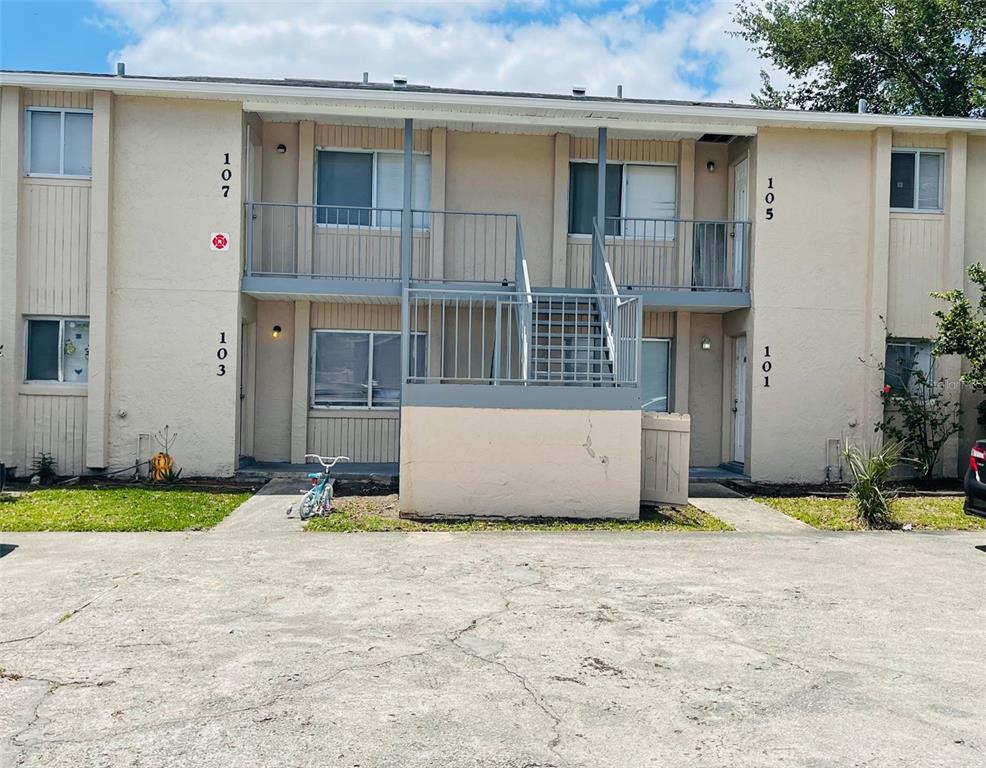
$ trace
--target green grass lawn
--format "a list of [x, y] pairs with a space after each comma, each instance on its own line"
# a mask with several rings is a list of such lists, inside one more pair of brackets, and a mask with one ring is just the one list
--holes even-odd
[[[892, 508], [893, 521], [896, 527], [909, 523], [916, 529], [933, 530], [973, 530], [986, 528], [986, 519], [966, 515], [963, 511], [963, 499], [959, 497], [901, 497], [894, 502]], [[775, 497], [761, 497], [756, 500], [820, 529], [829, 530], [858, 530], [863, 529], [857, 518], [854, 503], [849, 499], [808, 496], [783, 498]]]
[[724, 522], [690, 506], [682, 509], [668, 508], [642, 510], [640, 521], [578, 521], [568, 520], [524, 522], [474, 520], [421, 522], [398, 518], [397, 496], [339, 497], [334, 503], [334, 511], [327, 517], [310, 519], [306, 530], [336, 532], [426, 531], [452, 532], [457, 531], [579, 531], [600, 530], [623, 531], [725, 531], [733, 529]]
[[0, 495], [0, 531], [176, 531], [211, 528], [252, 495], [245, 492], [221, 493], [199, 490], [128, 487], [99, 489], [91, 488], [49, 489], [31, 491], [20, 495], [8, 494]]

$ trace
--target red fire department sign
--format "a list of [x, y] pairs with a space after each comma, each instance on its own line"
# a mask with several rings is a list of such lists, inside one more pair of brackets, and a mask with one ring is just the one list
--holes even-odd
[[223, 252], [229, 250], [230, 244], [230, 239], [228, 233], [218, 232], [214, 232], [211, 236], [211, 250]]

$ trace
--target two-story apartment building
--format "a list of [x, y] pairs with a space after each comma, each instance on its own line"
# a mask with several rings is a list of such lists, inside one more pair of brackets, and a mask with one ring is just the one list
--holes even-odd
[[[972, 119], [779, 111], [732, 105], [440, 89], [404, 84], [5, 72], [0, 75], [0, 461], [24, 475], [39, 451], [53, 453], [63, 474], [124, 468], [155, 453], [152, 435], [166, 424], [180, 436], [172, 452], [186, 475], [231, 475], [243, 460], [302, 463], [306, 453], [349, 456], [357, 462], [400, 462], [402, 507], [415, 514], [487, 513], [635, 516], [641, 498], [681, 498], [690, 467], [723, 467], [763, 482], [818, 482], [838, 476], [841, 441], [868, 442], [881, 415], [882, 360], [915, 359], [955, 382], [959, 360], [931, 360], [925, 341], [934, 331], [932, 290], [963, 286], [966, 264], [986, 260], [986, 124]], [[968, 394], [963, 434], [949, 447], [942, 471], [954, 475], [964, 446], [975, 437], [975, 398]]]

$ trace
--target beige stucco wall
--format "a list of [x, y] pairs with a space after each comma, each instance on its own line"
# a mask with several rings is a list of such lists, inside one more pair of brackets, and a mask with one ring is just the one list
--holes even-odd
[[[109, 466], [120, 467], [134, 462], [139, 434], [152, 434], [167, 425], [180, 435], [171, 452], [184, 475], [231, 475], [236, 463], [237, 380], [239, 317], [239, 252], [242, 115], [239, 104], [124, 97], [115, 100], [110, 268], [109, 347]], [[210, 251], [211, 232], [230, 232], [234, 239], [229, 253]], [[230, 154], [232, 174], [229, 198], [222, 197], [220, 176], [226, 151]], [[226, 376], [218, 376], [220, 333], [226, 333]]]
[[[694, 218], [698, 220], [719, 220], [726, 219], [728, 214], [727, 198], [728, 194], [728, 146], [723, 144], [704, 142], [697, 142], [695, 152], [694, 175]], [[715, 162], [715, 170], [711, 172], [706, 168], [709, 161]]]
[[421, 516], [457, 516], [465, 514], [494, 517], [553, 517], [637, 519], [639, 512], [640, 476], [640, 411], [604, 411], [430, 407], [402, 407], [400, 501], [402, 514]]
[[[690, 347], [689, 354], [688, 401], [691, 418], [690, 433], [690, 463], [694, 466], [717, 466], [721, 460], [723, 363], [725, 352], [723, 342], [722, 315], [692, 313], [689, 339], [676, 340], [676, 343], [688, 343]], [[706, 337], [711, 341], [711, 349], [705, 351], [701, 347], [702, 339]]]
[[[986, 263], [986, 137], [973, 137], [969, 136], [967, 150], [967, 184], [966, 197], [964, 266], [974, 263]], [[962, 431], [957, 452], [958, 475], [964, 474], [967, 464], [969, 450], [973, 442], [986, 436], [986, 429], [977, 422], [978, 415], [977, 404], [986, 397], [985, 393], [971, 391], [967, 386], [961, 389]], [[964, 274], [963, 288], [973, 301], [978, 301], [979, 291]], [[963, 370], [968, 366], [963, 363]]]
[[551, 285], [553, 217], [554, 140], [553, 136], [501, 135], [449, 131], [447, 135], [446, 204], [449, 210], [521, 214], [525, 248], [532, 284], [543, 286]]
[[[822, 481], [826, 462], [826, 439], [871, 439], [872, 425], [860, 423], [863, 392], [864, 325], [868, 310], [867, 264], [869, 257], [871, 136], [863, 133], [763, 129], [757, 139], [756, 189], [762, 193], [770, 176], [774, 181], [774, 219], [765, 221], [763, 193], [756, 196], [755, 269], [753, 273], [752, 329], [746, 334], [751, 378], [749, 421], [753, 429], [746, 447], [750, 458], [747, 469], [755, 478], [774, 481]], [[768, 389], [761, 371], [766, 346], [770, 347], [773, 368]]]

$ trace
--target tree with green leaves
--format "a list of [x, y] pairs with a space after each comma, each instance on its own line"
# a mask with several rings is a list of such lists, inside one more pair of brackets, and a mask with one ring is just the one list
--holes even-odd
[[986, 116], [986, 0], [769, 0], [764, 4], [741, 0], [734, 18], [741, 28], [735, 34], [752, 44], [755, 51], [790, 77], [791, 85], [776, 88], [766, 72], [761, 72], [762, 89], [752, 97], [755, 104], [779, 108], [791, 107], [828, 111], [855, 112], [859, 99], [867, 99], [873, 112], [943, 116]]
[[[934, 311], [937, 319], [937, 336], [932, 351], [935, 356], [954, 354], [960, 355], [966, 362], [967, 368], [960, 376], [961, 383], [978, 392], [986, 393], [986, 267], [979, 263], [974, 263], [968, 267], [969, 280], [978, 288], [979, 298], [975, 303], [960, 289], [931, 293], [935, 297], [949, 303], [948, 309]], [[980, 425], [986, 425], [986, 399], [978, 405]]]

